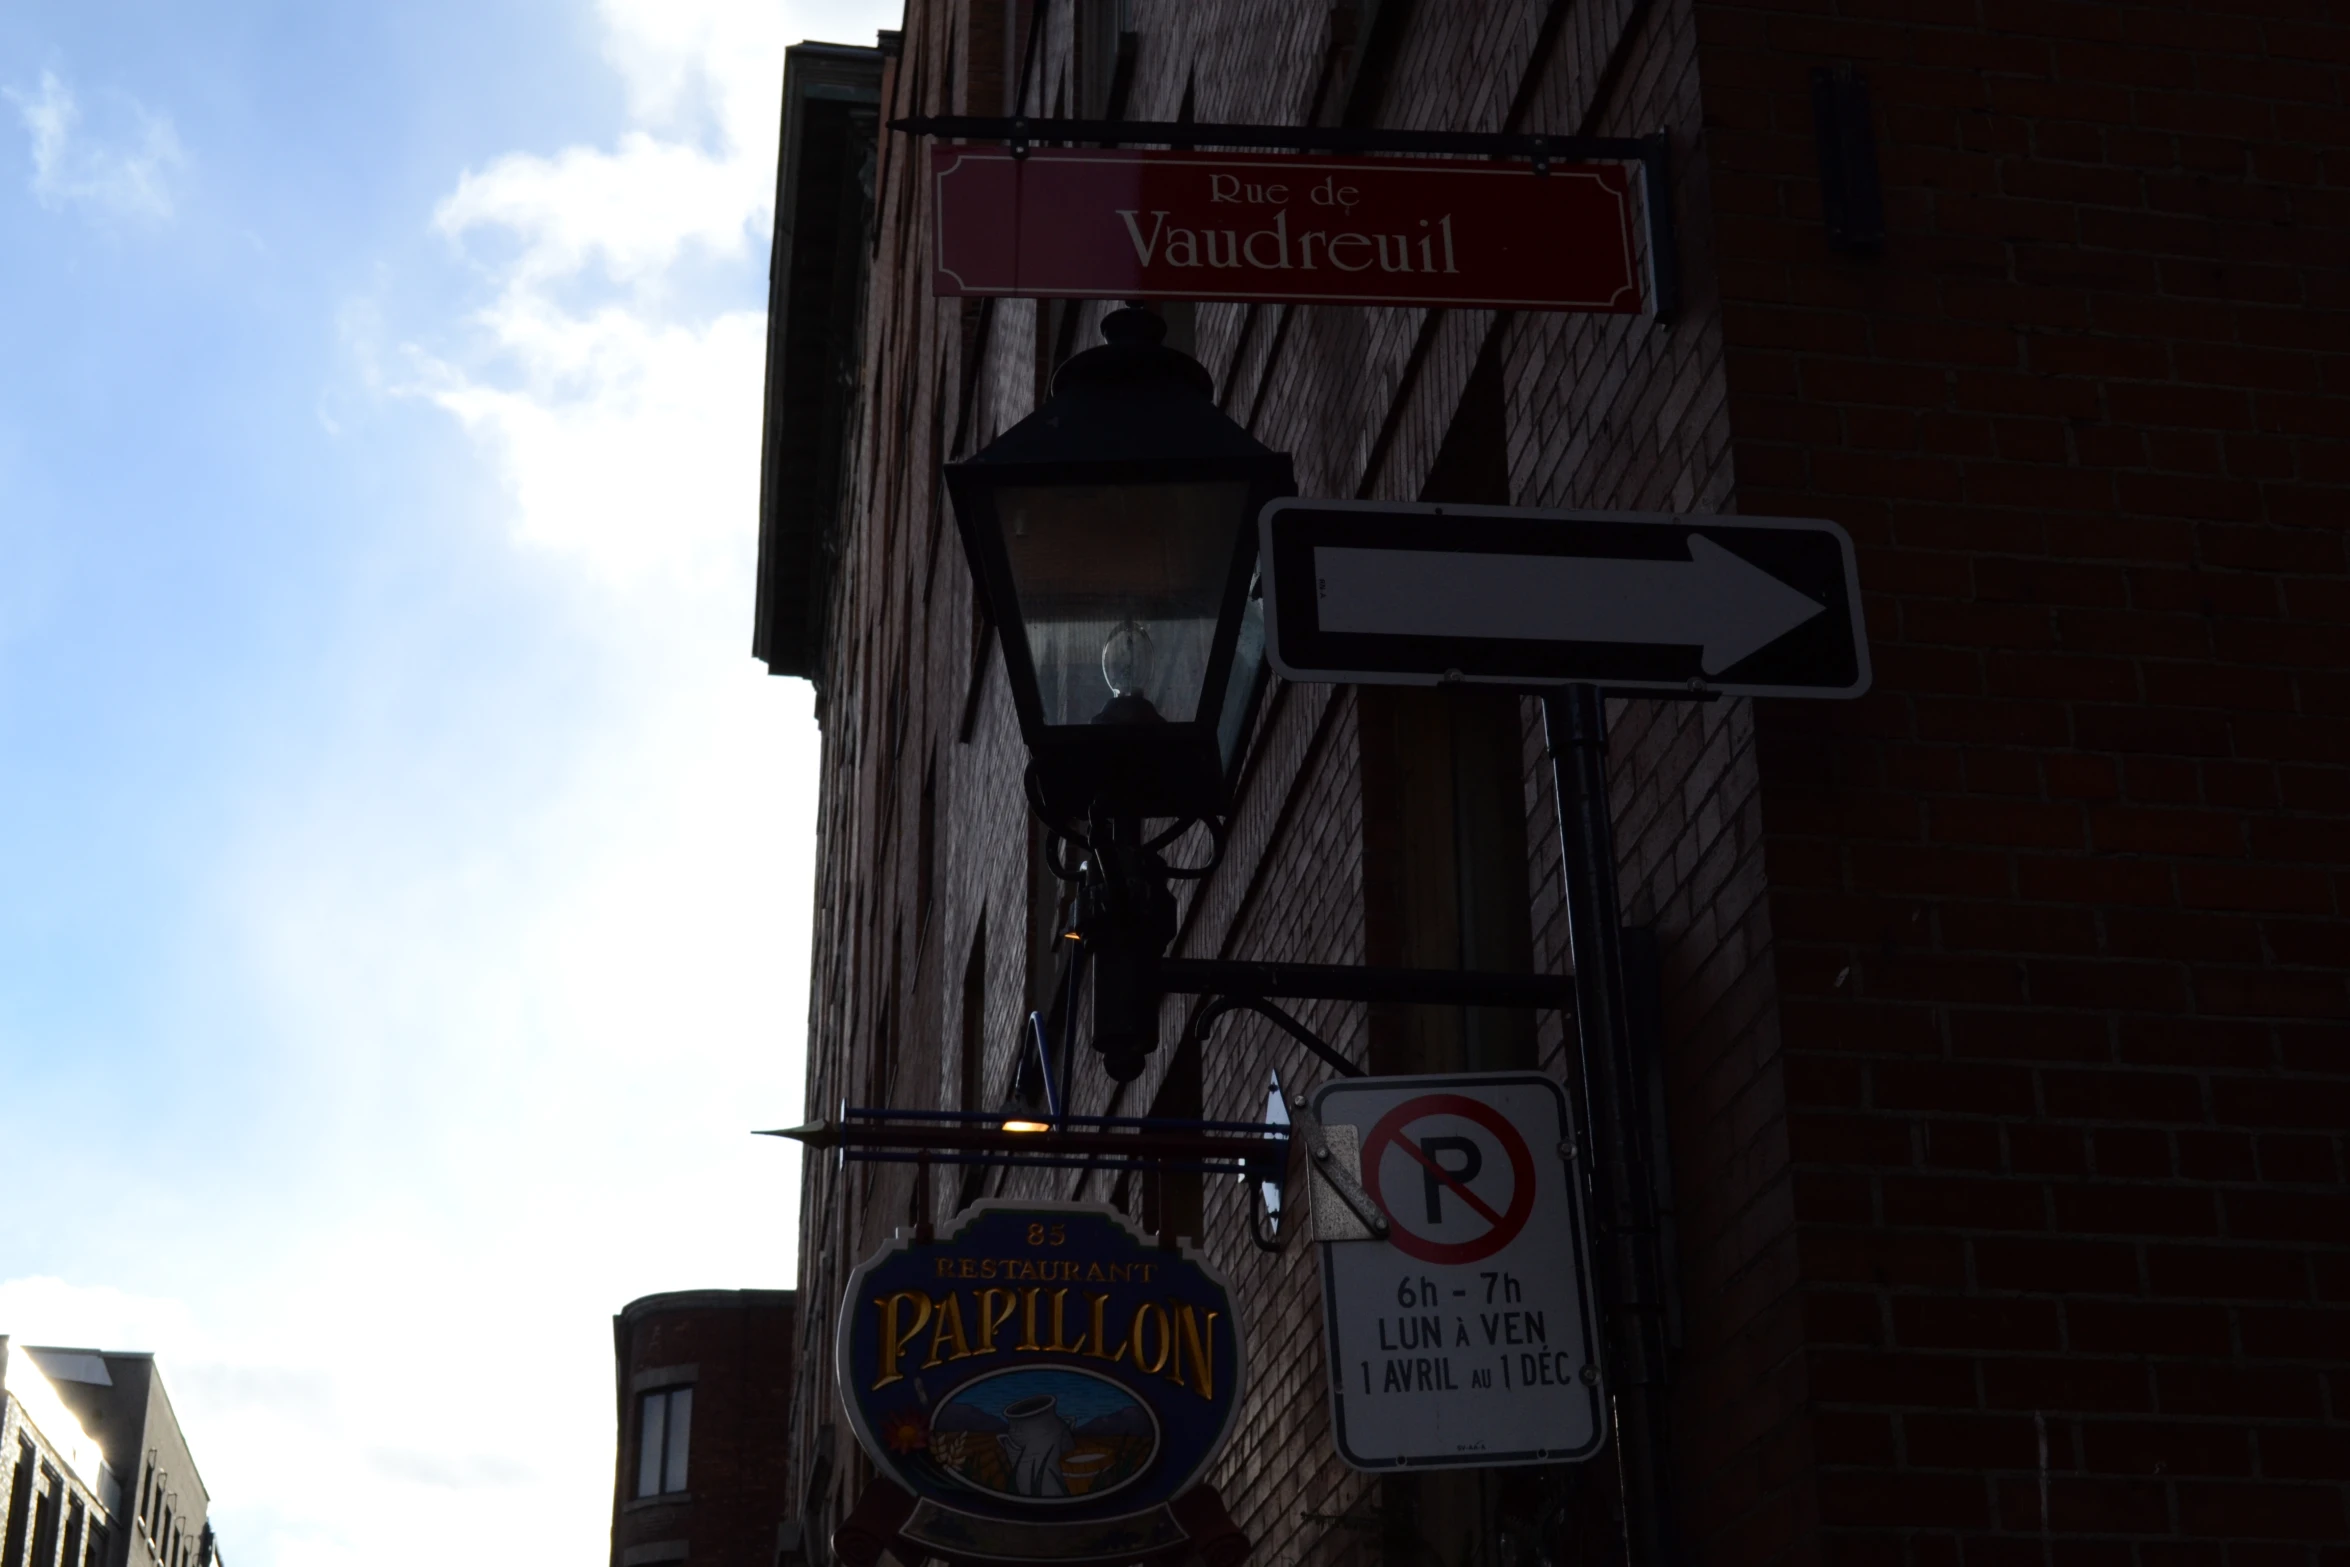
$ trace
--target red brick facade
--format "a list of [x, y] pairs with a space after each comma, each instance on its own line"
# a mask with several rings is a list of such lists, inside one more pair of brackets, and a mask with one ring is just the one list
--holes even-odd
[[[797, 1320], [794, 1291], [712, 1290], [655, 1295], [633, 1302], [615, 1317], [617, 1448], [611, 1567], [643, 1567], [676, 1560], [718, 1567], [772, 1567], [778, 1558], [781, 1528], [795, 1512], [790, 1442]], [[688, 1439], [683, 1461], [670, 1471], [656, 1451], [650, 1495], [642, 1483], [646, 1399], [663, 1398], [662, 1424], [682, 1426]], [[672, 1423], [669, 1400], [682, 1391], [691, 1401]]]
[[[2350, 1534], [2350, 373], [2350, 24], [2321, 6], [1545, 0], [1320, 6], [1134, 0], [1130, 117], [1673, 135], [1684, 307], [1678, 320], [1202, 304], [1186, 321], [1227, 411], [1295, 460], [1304, 493], [1831, 517], [1857, 540], [1877, 681], [1859, 703], [1611, 703], [1613, 785], [1626, 918], [1659, 933], [1677, 1246], [1676, 1520], [1692, 1562], [2341, 1567]], [[992, 1105], [1051, 954], [1051, 897], [1021, 802], [1023, 750], [935, 475], [1030, 411], [1052, 359], [1090, 341], [1100, 308], [931, 300], [912, 140], [884, 133], [820, 680], [826, 741], [809, 1104]], [[1453, 962], [1472, 945], [1466, 894], [1427, 891], [1430, 734], [1469, 735], [1481, 719], [1412, 698], [1276, 682], [1260, 718], [1224, 864], [1186, 907], [1180, 954]], [[1532, 1560], [1533, 1538], [1457, 1487], [1377, 1485], [1342, 1468], [1329, 1445], [1312, 1249], [1255, 1252], [1235, 1186], [1206, 1191], [1203, 1241], [1247, 1299], [1257, 1386], [1216, 1479], [1263, 1562]], [[1093, 1], [912, 0], [881, 115], [962, 110], [1101, 111]], [[897, 1226], [951, 1209], [956, 1186], [814, 1158], [805, 1192], [799, 1418], [811, 1527], [839, 1518], [864, 1473], [834, 1409], [823, 1352], [844, 1271]], [[1881, 255], [1837, 254], [1821, 226], [1810, 70], [1844, 62], [1868, 80], [1888, 224]], [[1518, 719], [1531, 962], [1566, 967], [1550, 780], [1531, 703]], [[1494, 1061], [1474, 1029], [1314, 1003], [1304, 1019], [1375, 1066]], [[1254, 1114], [1269, 1064], [1306, 1086], [1326, 1070], [1262, 1025], [1225, 1023], [1199, 1068], [1206, 1114]], [[1611, 1486], [1549, 1479], [1534, 1508], [1550, 1559], [1608, 1560]], [[1545, 1015], [1529, 1048], [1569, 1081], [1571, 1040]], [[1118, 1108], [1144, 1110], [1172, 1065], [1166, 1049]], [[1078, 1108], [1104, 1110], [1109, 1083], [1088, 1065]]]

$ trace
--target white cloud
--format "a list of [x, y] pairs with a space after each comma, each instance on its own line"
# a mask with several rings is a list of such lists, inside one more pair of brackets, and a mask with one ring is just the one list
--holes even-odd
[[[378, 273], [337, 320], [348, 376], [317, 414], [347, 450], [384, 425], [369, 406], [391, 394], [443, 411], [480, 457], [485, 494], [452, 496], [457, 518], [413, 518], [338, 617], [344, 640], [306, 651], [336, 708], [257, 776], [217, 894], [222, 979], [259, 997], [234, 1111], [203, 1130], [257, 1170], [260, 1193], [173, 1226], [152, 1257], [126, 1246], [122, 1291], [27, 1278], [0, 1283], [0, 1334], [156, 1351], [240, 1567], [393, 1567], [422, 1539], [465, 1541], [464, 1560], [577, 1561], [601, 1557], [613, 1475], [612, 1311], [647, 1290], [788, 1285], [794, 1265], [799, 1149], [747, 1134], [799, 1118], [812, 889], [816, 737], [805, 685], [770, 680], [749, 657], [764, 340], [762, 297], [783, 43], [799, 35], [860, 39], [897, 20], [897, 0], [851, 6], [801, 31], [772, 0], [603, 0], [598, 8], [629, 116], [594, 145], [520, 149], [455, 170], [429, 222], [466, 264], [467, 295], [436, 320], [381, 301], [415, 297]], [[18, 96], [48, 201], [163, 216], [182, 156], [159, 118], [160, 142], [89, 137], [65, 84]], [[71, 193], [142, 158], [145, 172], [108, 197]]]
[[105, 103], [115, 124], [109, 134], [93, 135], [82, 129], [83, 111], [75, 94], [54, 71], [44, 70], [37, 91], [28, 93], [13, 87], [0, 89], [15, 105], [31, 141], [33, 168], [31, 188], [43, 205], [55, 210], [76, 205], [113, 218], [157, 222], [170, 218], [175, 206], [173, 183], [188, 161], [169, 117], [151, 111], [127, 95], [109, 95]]
[[575, 316], [527, 294], [510, 300], [482, 319], [518, 370], [508, 382], [476, 378], [437, 363], [433, 396], [491, 452], [512, 496], [514, 527], [521, 540], [576, 557], [614, 584], [664, 574], [689, 580], [716, 597], [733, 590], [738, 601], [707, 606], [748, 626], [749, 600], [740, 597], [756, 515], [764, 316], [734, 311], [699, 322], [660, 322], [617, 307]]
[[772, 680], [748, 658], [765, 350], [762, 294], [785, 15], [759, 0], [605, 0], [606, 53], [624, 83], [630, 119], [600, 144], [507, 152], [459, 172], [430, 219], [477, 279], [473, 308], [454, 320], [385, 322], [380, 305], [354, 301], [339, 322], [359, 402], [388, 391], [446, 411], [496, 486], [481, 512], [502, 531], [466, 545], [519, 574], [563, 660], [559, 708], [541, 671], [479, 668], [457, 689], [406, 641], [349, 647], [334, 674], [351, 689], [348, 731], [327, 741], [311, 777], [266, 804], [230, 902], [257, 983], [277, 1010], [284, 1089], [321, 1130], [310, 1190], [286, 1193], [284, 1224], [302, 1246], [245, 1283], [267, 1305], [252, 1342], [212, 1348], [185, 1375], [219, 1460], [199, 1450], [239, 1561], [390, 1567], [414, 1538], [468, 1539], [481, 1560], [592, 1560], [608, 1518], [613, 1438], [610, 1313], [644, 1290], [789, 1284], [799, 1151], [747, 1134], [797, 1117], [811, 903], [816, 739], [806, 687]]
[[170, 1354], [202, 1353], [207, 1338], [186, 1304], [176, 1299], [144, 1296], [117, 1288], [78, 1286], [52, 1276], [32, 1276], [0, 1281], [0, 1333], [21, 1344], [110, 1349], [161, 1349]]
[[610, 583], [657, 573], [711, 585], [727, 574], [739, 588], [754, 533], [764, 316], [760, 311], [700, 307], [679, 275], [681, 262], [759, 262], [772, 202], [785, 15], [776, 6], [729, 0], [602, 0], [607, 55], [626, 83], [635, 124], [608, 147], [571, 146], [550, 155], [515, 151], [465, 173], [434, 215], [435, 228], [462, 247], [493, 234], [495, 299], [475, 315], [473, 344], [411, 351], [421, 373], [412, 387], [456, 416], [494, 459], [513, 499], [516, 536], [586, 562]]
[[597, 259], [618, 279], [651, 282], [691, 243], [721, 256], [742, 253], [752, 219], [763, 212], [762, 186], [747, 179], [746, 160], [715, 157], [702, 149], [637, 131], [624, 136], [614, 153], [574, 146], [550, 158], [518, 153], [496, 159], [483, 171], [466, 173], [436, 214], [436, 226], [455, 239], [487, 226], [511, 230], [525, 242], [522, 257], [508, 275], [509, 289], [529, 289], [573, 274]]
[[[675, 128], [710, 120], [725, 146], [752, 163], [772, 164], [780, 65], [784, 46], [791, 36], [783, 7], [726, 0], [600, 0], [599, 10], [607, 26], [606, 53], [627, 84], [633, 110], [643, 121]], [[866, 33], [883, 20], [896, 22], [895, 7], [851, 6]]]

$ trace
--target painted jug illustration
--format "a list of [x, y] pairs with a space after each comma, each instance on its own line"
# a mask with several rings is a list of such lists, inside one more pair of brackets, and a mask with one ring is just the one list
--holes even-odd
[[1057, 1413], [1057, 1398], [1042, 1393], [1007, 1405], [1002, 1412], [1007, 1428], [998, 1438], [1011, 1471], [1012, 1490], [1019, 1495], [1033, 1497], [1062, 1497], [1070, 1494], [1062, 1472], [1062, 1458], [1075, 1443], [1071, 1425]]

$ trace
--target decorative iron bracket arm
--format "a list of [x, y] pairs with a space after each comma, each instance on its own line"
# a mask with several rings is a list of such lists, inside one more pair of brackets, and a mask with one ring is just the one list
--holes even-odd
[[1568, 977], [1542, 974], [1200, 959], [1161, 958], [1154, 976], [1161, 992], [1243, 998], [1312, 999], [1385, 1003], [1574, 1009], [1574, 981]]
[[1219, 995], [1209, 1000], [1194, 1013], [1188, 1026], [1188, 1033], [1193, 1040], [1204, 1044], [1209, 1030], [1226, 1012], [1244, 1010], [1266, 1018], [1343, 1076], [1356, 1077], [1365, 1075], [1363, 1069], [1284, 1010], [1261, 998], [1241, 995]]
[[1445, 153], [1468, 156], [1525, 158], [1544, 164], [1586, 161], [1645, 161], [1653, 155], [1648, 139], [1638, 138], [1328, 126], [1283, 126], [1193, 122], [1160, 122], [968, 116], [911, 116], [890, 121], [890, 128], [902, 133], [968, 140], [1003, 141], [1019, 152], [1040, 143], [1083, 143], [1101, 146], [1160, 145], [1188, 148], [1211, 147], [1352, 153]]

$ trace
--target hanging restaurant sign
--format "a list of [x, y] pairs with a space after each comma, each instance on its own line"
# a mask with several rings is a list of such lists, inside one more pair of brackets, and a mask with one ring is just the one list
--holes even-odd
[[1631, 171], [1622, 164], [1551, 165], [1542, 173], [1529, 161], [1347, 158], [1133, 149], [1031, 148], [1020, 157], [1001, 147], [936, 145], [931, 164], [935, 252], [933, 288], [936, 295], [1260, 301], [1543, 309], [1632, 314], [1643, 310], [1642, 262], [1635, 245]]
[[894, 1532], [921, 1552], [954, 1560], [1132, 1560], [1198, 1545], [1198, 1510], [1185, 1497], [1224, 1442], [1245, 1381], [1242, 1339], [1229, 1287], [1189, 1252], [1159, 1247], [1102, 1204], [978, 1203], [935, 1241], [900, 1237], [863, 1265], [847, 1284], [837, 1338], [837, 1372], [842, 1399], [861, 1445], [912, 1500]]

